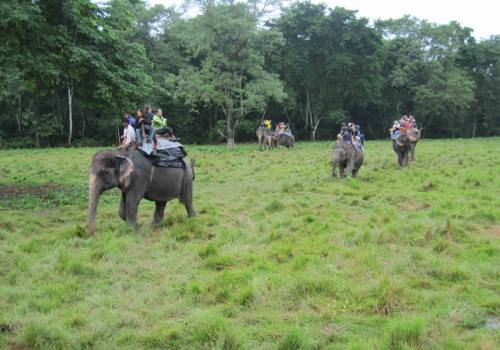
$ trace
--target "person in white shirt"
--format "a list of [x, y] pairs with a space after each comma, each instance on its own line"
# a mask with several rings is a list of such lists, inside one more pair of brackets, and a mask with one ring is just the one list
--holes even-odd
[[133, 127], [129, 125], [129, 123], [128, 119], [124, 119], [122, 123], [124, 130], [123, 128], [123, 133], [121, 146], [124, 148], [128, 148], [134, 144], [136, 139], [136, 135], [135, 131]]

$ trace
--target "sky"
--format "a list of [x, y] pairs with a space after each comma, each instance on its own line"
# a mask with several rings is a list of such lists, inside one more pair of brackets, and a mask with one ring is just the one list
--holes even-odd
[[[463, 26], [472, 27], [474, 36], [478, 39], [487, 38], [491, 35], [495, 35], [500, 34], [500, 0], [486, 0], [379, 0], [312, 0], [313, 3], [324, 3], [331, 7], [340, 6], [354, 10], [358, 10], [359, 15], [373, 20], [376, 19], [399, 18], [407, 14], [436, 23], [444, 24], [454, 20], [459, 22]], [[182, 4], [183, 0], [149, 0], [149, 4], [162, 4], [166, 6], [178, 6]]]

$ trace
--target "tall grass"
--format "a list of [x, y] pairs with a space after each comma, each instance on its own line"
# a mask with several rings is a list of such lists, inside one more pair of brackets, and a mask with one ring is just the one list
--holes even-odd
[[208, 349], [495, 349], [499, 347], [499, 331], [486, 322], [499, 316], [500, 265], [499, 252], [500, 219], [500, 141], [495, 139], [421, 141], [417, 147], [417, 161], [404, 170], [399, 168], [389, 142], [367, 142], [366, 161], [357, 179], [331, 179], [331, 142], [299, 143], [294, 150], [281, 149], [259, 153], [257, 145], [243, 145], [232, 151], [220, 146], [188, 146], [189, 155], [196, 159], [195, 206], [200, 216], [187, 220], [183, 206], [176, 202], [168, 203], [165, 218], [160, 226], [150, 226], [154, 205], [144, 200], [139, 209], [139, 230], [135, 232], [117, 218], [119, 191], [107, 192], [98, 208], [97, 233], [90, 237], [85, 229], [87, 171], [94, 149], [4, 150], [0, 156], [0, 348], [37, 349]]

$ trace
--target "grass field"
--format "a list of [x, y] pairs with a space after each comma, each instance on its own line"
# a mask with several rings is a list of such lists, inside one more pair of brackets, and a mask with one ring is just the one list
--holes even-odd
[[500, 138], [469, 140], [422, 140], [417, 147], [417, 161], [408, 168], [399, 169], [389, 141], [367, 142], [365, 163], [357, 179], [336, 180], [331, 178], [331, 142], [298, 143], [295, 150], [258, 151], [256, 145], [241, 145], [231, 151], [222, 146], [188, 146], [189, 155], [196, 159], [195, 206], [200, 216], [187, 220], [184, 208], [177, 202], [169, 203], [162, 226], [150, 228], [154, 205], [144, 200], [139, 210], [140, 229], [136, 234], [121, 222], [117, 214], [119, 191], [114, 189], [100, 199], [96, 235], [89, 237], [85, 227], [87, 200], [87, 172], [94, 149], [13, 150], [0, 152], [0, 348], [29, 349], [195, 349], [496, 349], [500, 348]]

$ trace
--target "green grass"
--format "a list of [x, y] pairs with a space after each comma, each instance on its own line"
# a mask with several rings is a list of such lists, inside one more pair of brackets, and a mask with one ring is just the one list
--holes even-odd
[[256, 145], [242, 145], [231, 151], [222, 146], [188, 146], [189, 155], [196, 159], [195, 206], [200, 216], [187, 220], [184, 208], [177, 202], [168, 203], [164, 222], [158, 227], [150, 227], [154, 204], [143, 200], [139, 212], [140, 227], [137, 234], [120, 221], [117, 214], [119, 191], [109, 191], [99, 205], [96, 236], [89, 236], [85, 228], [87, 172], [94, 149], [13, 150], [0, 152], [0, 348], [31, 349], [208, 349], [497, 349], [500, 345], [500, 331], [485, 326], [485, 320], [500, 316], [500, 139], [421, 141], [417, 148], [417, 161], [408, 168], [399, 169], [389, 141], [367, 142], [366, 161], [357, 179], [331, 179], [331, 142], [298, 143], [296, 149], [259, 152]]

